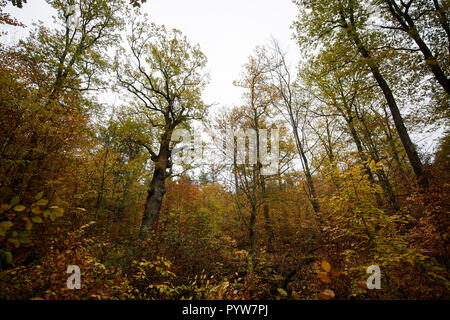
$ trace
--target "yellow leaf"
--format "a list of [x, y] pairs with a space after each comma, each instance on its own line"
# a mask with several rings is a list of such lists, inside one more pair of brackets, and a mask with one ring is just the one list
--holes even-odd
[[2, 221], [4, 222], [0, 222], [0, 236], [5, 236], [7, 231], [14, 225], [11, 221]]
[[44, 206], [48, 204], [48, 200], [46, 199], [41, 199], [35, 203], [40, 206]]
[[19, 196], [15, 196], [17, 197], [13, 198], [10, 204], [11, 208], [12, 207], [16, 205], [20, 202], [20, 200]]
[[279, 288], [277, 289], [279, 293], [283, 296], [288, 296], [288, 294], [283, 288]]
[[43, 213], [44, 218], [48, 218], [50, 216], [51, 212], [50, 210], [45, 210]]
[[41, 217], [39, 216], [35, 216], [31, 217], [32, 222], [37, 223], [43, 223], [43, 221]]
[[21, 212], [25, 210], [27, 208], [23, 205], [18, 205], [14, 207], [13, 210], [17, 212]]
[[44, 193], [42, 192], [38, 192], [40, 193], [36, 194], [35, 199], [34, 197], [35, 201], [36, 201], [40, 200], [43, 196]]
[[64, 209], [62, 208], [58, 208], [54, 209], [55, 211], [56, 218], [57, 217], [62, 217], [64, 213]]

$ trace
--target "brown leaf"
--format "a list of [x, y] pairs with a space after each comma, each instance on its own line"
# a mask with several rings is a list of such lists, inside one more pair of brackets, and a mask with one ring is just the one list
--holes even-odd
[[332, 290], [328, 289], [325, 289], [324, 291], [320, 293], [320, 298], [324, 300], [330, 300], [334, 298], [335, 298], [335, 294]]
[[369, 289], [367, 288], [367, 284], [366, 281], [358, 281], [357, 283], [358, 287], [364, 290], [365, 290]]

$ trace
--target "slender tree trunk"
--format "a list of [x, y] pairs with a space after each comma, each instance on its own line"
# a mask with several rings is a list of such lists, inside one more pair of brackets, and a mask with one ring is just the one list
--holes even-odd
[[305, 153], [302, 142], [300, 140], [298, 132], [298, 128], [295, 124], [293, 127], [295, 141], [296, 143], [297, 149], [301, 157], [303, 167], [309, 192], [310, 193], [308, 196], [312, 206], [315, 213], [320, 213], [320, 206], [317, 197], [317, 195], [309, 165], [308, 160]]
[[396, 143], [396, 139], [394, 139], [394, 134], [391, 128], [387, 111], [383, 106], [383, 109], [385, 116], [386, 121], [383, 130], [385, 132], [386, 136], [387, 139], [392, 152], [392, 155], [394, 159], [397, 164], [403, 183], [408, 180], [407, 176], [404, 170], [402, 161], [400, 159], [399, 154], [397, 150]]
[[273, 246], [274, 239], [273, 224], [270, 216], [267, 196], [266, 187], [264, 178], [263, 177], [261, 184], [262, 189], [262, 193], [264, 204], [263, 208], [265, 223], [265, 227], [267, 235], [268, 252], [274, 252], [274, 244]]
[[[366, 162], [368, 158], [365, 153], [361, 142], [354, 126], [353, 119], [351, 116], [347, 117], [346, 115], [345, 119], [349, 128], [350, 132], [351, 135], [357, 147], [358, 153], [361, 160], [364, 164], [364, 170], [365, 170], [368, 177], [369, 182], [372, 184], [376, 184], [372, 170], [370, 168]], [[379, 193], [378, 192], [374, 194], [376, 195], [375, 196], [378, 207], [382, 207], [383, 206], [383, 202], [381, 198]]]
[[267, 245], [269, 253], [274, 251], [273, 243], [274, 235], [272, 226], [272, 222], [270, 216], [267, 195], [265, 182], [265, 178], [262, 176], [261, 171], [262, 167], [260, 151], [260, 141], [259, 120], [256, 113], [256, 109], [255, 108], [254, 118], [254, 122], [256, 130], [256, 140], [257, 162], [256, 171], [258, 182], [261, 187], [261, 195], [264, 203], [263, 208], [265, 227], [267, 235]]
[[361, 41], [353, 26], [350, 27], [347, 23], [342, 13], [341, 17], [348, 34], [354, 42], [359, 52], [367, 61], [367, 63], [373, 75], [384, 95], [394, 121], [395, 126], [414, 172], [418, 183], [422, 190], [426, 190], [428, 187], [428, 181], [424, 171], [423, 166], [418, 154], [415, 146], [410, 138], [392, 91], [390, 87], [382, 75], [378, 67], [371, 57], [369, 52]]
[[[415, 42], [419, 48], [423, 55], [425, 62], [430, 69], [433, 74], [434, 74], [435, 78], [445, 91], [450, 95], [450, 81], [447, 77], [430, 49], [420, 35], [412, 18], [406, 11], [402, 11], [393, 0], [386, 0], [389, 10], [393, 16], [401, 26], [401, 27]], [[440, 15], [444, 18], [444, 20], [440, 19], [441, 23], [448, 35], [448, 24], [446, 26], [445, 24], [446, 20], [444, 15]], [[437, 1], [435, 1], [435, 5], [438, 5]]]
[[248, 254], [247, 273], [249, 274], [253, 273], [254, 267], [253, 262], [254, 264], [254, 257], [256, 254], [256, 248], [255, 227], [257, 209], [256, 206], [252, 204], [251, 207], [251, 213], [249, 225], [248, 224], [249, 233], [250, 249]]
[[105, 155], [103, 161], [102, 171], [101, 182], [99, 187], [98, 194], [95, 207], [95, 215], [94, 220], [96, 221], [98, 217], [98, 211], [100, 210], [103, 200], [104, 185], [105, 181], [106, 168], [107, 160], [109, 153], [109, 147], [108, 145], [105, 151]]
[[[395, 212], [399, 210], [401, 206], [399, 206], [391, 184], [385, 171], [382, 167], [376, 171], [376, 176], [377, 174], [381, 186], [384, 192], [388, 197], [392, 208]], [[370, 131], [362, 114], [359, 113], [356, 107], [356, 115], [361, 123], [363, 124], [366, 139], [369, 141], [369, 151], [373, 159], [377, 163], [381, 161], [379, 153], [373, 140], [372, 135]]]

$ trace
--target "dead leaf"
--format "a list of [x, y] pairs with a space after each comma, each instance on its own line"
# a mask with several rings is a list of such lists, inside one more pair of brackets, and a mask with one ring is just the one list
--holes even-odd
[[357, 283], [358, 287], [364, 290], [365, 290], [369, 289], [367, 288], [367, 284], [366, 281], [358, 281]]
[[332, 290], [328, 289], [325, 289], [324, 291], [320, 293], [320, 298], [324, 300], [330, 300], [334, 298], [335, 298], [335, 294]]

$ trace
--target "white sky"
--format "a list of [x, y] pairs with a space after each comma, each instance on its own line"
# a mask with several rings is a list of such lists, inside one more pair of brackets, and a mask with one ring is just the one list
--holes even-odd
[[[209, 71], [211, 80], [204, 93], [204, 98], [207, 103], [217, 103], [221, 106], [240, 105], [242, 90], [234, 87], [232, 81], [238, 79], [242, 70], [242, 66], [257, 45], [270, 44], [271, 38], [276, 38], [283, 49], [288, 51], [288, 58], [294, 68], [299, 58], [298, 50], [295, 41], [291, 40], [292, 32], [290, 26], [296, 15], [296, 8], [291, 0], [150, 0], [140, 9], [149, 14], [153, 22], [166, 25], [167, 27], [180, 29], [192, 43], [199, 43], [208, 60], [207, 70]], [[52, 10], [44, 0], [29, 0], [21, 10], [9, 5], [4, 9], [29, 27], [33, 21], [41, 20], [50, 25], [52, 21]], [[14, 42], [26, 35], [26, 30], [8, 28], [9, 33], [3, 41]]]

